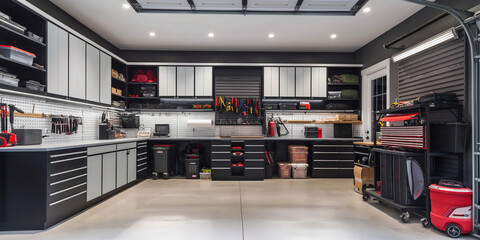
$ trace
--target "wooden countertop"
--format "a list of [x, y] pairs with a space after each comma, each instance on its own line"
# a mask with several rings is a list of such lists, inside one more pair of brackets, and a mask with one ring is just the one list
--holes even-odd
[[[374, 145], [374, 143], [372, 142], [353, 142], [354, 145], [359, 145], [373, 147]], [[377, 146], [382, 146], [382, 143], [381, 142], [377, 142]]]

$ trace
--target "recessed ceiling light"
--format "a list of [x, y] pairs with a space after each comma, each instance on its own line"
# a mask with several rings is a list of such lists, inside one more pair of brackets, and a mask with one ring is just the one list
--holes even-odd
[[148, 34], [152, 37], [155, 37], [156, 35], [156, 33], [155, 32], [151, 32]]
[[132, 6], [129, 5], [131, 4], [125, 3], [123, 4], [123, 8], [128, 9]]
[[367, 7], [363, 9], [364, 14], [365, 13], [369, 13], [371, 10], [371, 8], [369, 7]]
[[330, 37], [332, 39], [336, 39], [337, 37], [337, 35], [335, 34], [331, 34]]
[[214, 33], [208, 33], [208, 37], [212, 38], [216, 35]]
[[274, 38], [276, 36], [272, 33], [271, 33], [267, 36], [270, 38]]

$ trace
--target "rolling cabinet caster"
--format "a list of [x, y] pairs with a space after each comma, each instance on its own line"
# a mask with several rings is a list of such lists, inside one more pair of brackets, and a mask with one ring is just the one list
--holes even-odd
[[431, 227], [431, 222], [426, 218], [421, 218], [421, 222], [423, 227], [427, 228]]
[[169, 178], [169, 173], [163, 173], [163, 179], [166, 180]]
[[363, 201], [369, 201], [370, 198], [371, 197], [365, 194], [362, 196]]
[[157, 180], [159, 178], [159, 174], [157, 172], [153, 172], [152, 174], [152, 178], [153, 180]]
[[401, 220], [405, 223], [409, 223], [410, 221], [410, 214], [407, 210], [407, 212], [405, 212], [400, 215]]

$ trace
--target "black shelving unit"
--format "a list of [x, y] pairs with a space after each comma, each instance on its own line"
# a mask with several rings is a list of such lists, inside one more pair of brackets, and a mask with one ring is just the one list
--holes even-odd
[[[158, 93], [159, 91], [158, 86], [158, 82], [152, 83], [139, 83], [131, 81], [137, 71], [141, 69], [145, 72], [152, 70], [157, 78], [158, 80], [158, 67], [150, 66], [133, 65], [129, 65], [127, 68], [126, 81], [127, 79], [126, 87], [126, 91], [125, 95], [127, 98], [126, 106], [130, 109], [157, 109], [160, 103], [160, 99]], [[155, 86], [155, 95], [152, 97], [145, 97], [141, 96], [141, 86]], [[139, 95], [139, 97], [128, 97], [131, 95]]]
[[[433, 152], [431, 148], [431, 125], [433, 121], [432, 114], [441, 111], [445, 114], [449, 114], [458, 122], [462, 122], [462, 112], [463, 106], [456, 103], [440, 104], [431, 103], [433, 104], [416, 104], [412, 106], [385, 110], [377, 111], [376, 114], [376, 124], [384, 116], [390, 114], [413, 113], [420, 113], [425, 119], [425, 141], [426, 145], [424, 149], [402, 148], [402, 151], [423, 154], [424, 158], [423, 162], [425, 198], [423, 206], [412, 206], [402, 205], [397, 203], [391, 199], [383, 197], [378, 193], [376, 189], [368, 189], [364, 191], [363, 200], [367, 201], [371, 198], [376, 199], [402, 212], [401, 217], [402, 221], [409, 222], [412, 213], [422, 217], [421, 222], [424, 227], [428, 227], [431, 225], [430, 216], [430, 212], [431, 208], [430, 203], [430, 196], [428, 188], [433, 182], [431, 181], [452, 176], [442, 176], [436, 175], [435, 166], [435, 156], [459, 156], [461, 153]], [[375, 169], [374, 180], [375, 182], [374, 186], [376, 186], [381, 174], [379, 164], [376, 160], [373, 164]], [[376, 141], [374, 141], [374, 151], [382, 152], [386, 146], [378, 147]], [[375, 132], [379, 131], [379, 125], [375, 124]]]
[[112, 99], [112, 101], [124, 102], [126, 107], [127, 97], [126, 98], [127, 90], [127, 81], [126, 83], [127, 77], [127, 65], [114, 58], [112, 58], [112, 70], [116, 70], [119, 74], [123, 74], [124, 78], [125, 76], [125, 81], [123, 81], [117, 78], [112, 75], [111, 80], [112, 78], [111, 84], [112, 88], [114, 88], [118, 89], [122, 91], [121, 95], [113, 93], [114, 92], [111, 93]]
[[[340, 103], [349, 105], [353, 110], [361, 110], [361, 79], [360, 84], [349, 84], [339, 83], [327, 82], [327, 93], [331, 91], [339, 91], [349, 89], [353, 89], [358, 91], [359, 95], [359, 99], [327, 99], [325, 100], [326, 104], [333, 103]], [[327, 70], [327, 75], [330, 80], [334, 75], [349, 74], [353, 74], [359, 76], [359, 80], [361, 77], [361, 68], [351, 67], [328, 67]]]
[[[46, 21], [44, 18], [23, 6], [15, 1], [7, 0], [0, 3], [0, 12], [10, 16], [11, 20], [25, 27], [27, 32], [29, 31], [39, 36], [43, 37], [43, 42], [39, 42], [20, 32], [11, 29], [0, 24], [0, 45], [14, 46], [15, 47], [34, 54], [36, 56], [33, 62], [39, 65], [43, 66], [43, 68], [36, 67], [31, 65], [16, 61], [0, 56], [0, 66], [7, 68], [8, 73], [15, 74], [19, 80], [19, 87], [18, 88], [20, 92], [29, 92], [27, 88], [22, 87], [27, 80], [34, 80], [46, 86], [46, 50], [47, 46], [46, 41]], [[0, 85], [1, 88], [7, 89], [8, 86]], [[36, 91], [34, 91], [35, 94], [43, 94]], [[22, 91], [24, 89], [27, 91]]]

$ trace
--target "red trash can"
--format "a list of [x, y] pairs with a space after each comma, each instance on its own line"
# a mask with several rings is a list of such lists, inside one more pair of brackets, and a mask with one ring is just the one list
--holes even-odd
[[431, 214], [430, 212], [431, 223], [437, 228], [446, 232], [451, 237], [457, 238], [462, 234], [470, 233], [472, 230], [472, 220], [471, 216], [472, 204], [472, 190], [463, 186], [462, 182], [446, 180], [442, 180], [437, 184], [433, 184], [429, 186], [431, 203]]

